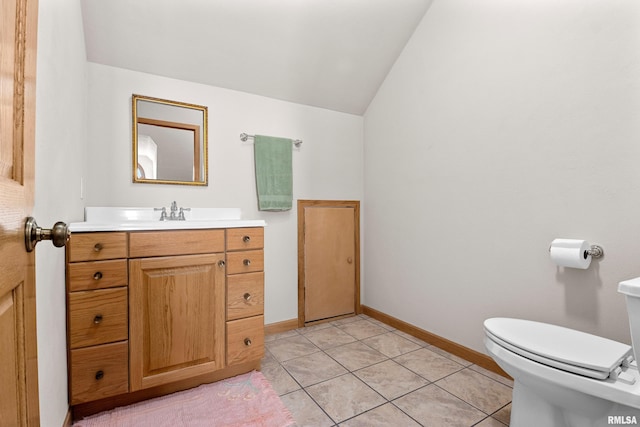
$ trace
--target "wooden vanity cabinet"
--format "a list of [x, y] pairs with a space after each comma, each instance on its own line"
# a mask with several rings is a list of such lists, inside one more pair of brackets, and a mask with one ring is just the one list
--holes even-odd
[[262, 227], [222, 229], [72, 233], [67, 249], [67, 319], [69, 358], [69, 388], [70, 404], [82, 406], [81, 413], [86, 414], [145, 398], [181, 389], [259, 368], [259, 363], [264, 354], [264, 244]]
[[256, 359], [261, 359], [264, 354], [264, 256], [263, 249], [264, 241], [262, 228], [239, 228], [228, 231], [226, 244], [227, 250], [227, 291], [226, 356], [228, 365], [233, 365]]
[[[225, 278], [224, 229], [200, 231], [196, 244], [192, 245], [179, 243], [181, 235], [192, 236], [192, 230], [186, 232], [146, 232], [130, 233], [130, 253], [143, 257], [129, 259], [130, 279], [129, 283], [130, 323], [129, 333], [130, 347], [130, 382], [132, 391], [156, 386], [211, 372], [224, 367]], [[147, 243], [165, 241], [166, 246]], [[169, 256], [153, 257], [158, 253], [173, 255]], [[194, 251], [211, 253], [193, 255]], [[173, 237], [167, 242], [167, 234]]]
[[69, 394], [70, 404], [73, 405], [124, 393], [129, 390], [128, 377], [128, 274], [126, 258], [127, 254], [127, 234], [122, 232], [105, 233], [72, 234], [67, 247], [67, 315]]

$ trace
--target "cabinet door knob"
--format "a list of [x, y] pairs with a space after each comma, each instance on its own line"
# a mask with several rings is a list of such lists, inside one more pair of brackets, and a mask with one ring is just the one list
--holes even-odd
[[243, 237], [243, 241], [246, 243], [250, 242], [251, 238], [250, 236], [246, 235]]
[[100, 370], [95, 373], [95, 379], [97, 380], [101, 380], [104, 376], [104, 372], [101, 370]]
[[245, 266], [249, 266], [251, 264], [251, 260], [249, 259], [245, 259], [244, 258], [243, 263]]
[[250, 338], [245, 338], [244, 341], [245, 346], [251, 346], [252, 342], [251, 342]]
[[224, 260], [220, 260], [219, 262], [218, 260], [218, 266], [222, 268], [223, 267], [225, 266], [225, 262]]
[[96, 324], [100, 324], [102, 322], [103, 318], [104, 317], [100, 314], [99, 314], [95, 316], [93, 321], [95, 325]]
[[244, 300], [247, 302], [249, 302], [250, 301], [252, 297], [250, 293], [245, 293], [243, 296]]
[[100, 243], [96, 243], [94, 246], [94, 250], [95, 252], [99, 252], [103, 249], [103, 245]]
[[93, 275], [93, 279], [95, 280], [99, 280], [102, 279], [103, 275], [103, 273], [99, 271], [97, 272]]

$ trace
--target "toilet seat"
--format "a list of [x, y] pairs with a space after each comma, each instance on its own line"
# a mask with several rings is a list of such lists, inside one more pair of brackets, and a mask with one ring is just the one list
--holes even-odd
[[633, 359], [633, 351], [630, 346], [604, 338], [554, 325], [520, 319], [502, 318], [492, 318], [485, 321], [484, 326], [487, 337], [499, 345], [521, 356], [558, 369], [595, 379], [603, 380], [609, 378], [616, 379], [621, 370], [620, 365], [627, 366]]

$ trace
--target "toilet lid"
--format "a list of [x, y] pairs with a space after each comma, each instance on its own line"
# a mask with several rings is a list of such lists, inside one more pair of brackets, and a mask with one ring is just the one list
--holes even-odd
[[508, 349], [526, 357], [566, 370], [595, 378], [604, 379], [627, 358], [632, 354], [632, 347], [615, 341], [578, 331], [554, 325], [520, 319], [502, 318], [492, 318], [485, 321], [484, 326], [488, 336], [499, 344], [507, 344]]

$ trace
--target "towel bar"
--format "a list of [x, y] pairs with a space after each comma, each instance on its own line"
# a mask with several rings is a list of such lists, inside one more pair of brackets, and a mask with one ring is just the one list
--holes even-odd
[[[248, 138], [255, 138], [255, 135], [250, 135], [246, 133], [241, 133], [240, 136], [240, 140], [243, 141], [247, 141]], [[293, 143], [298, 149], [303, 142], [303, 141], [299, 139], [294, 139], [296, 140], [292, 140]]]

